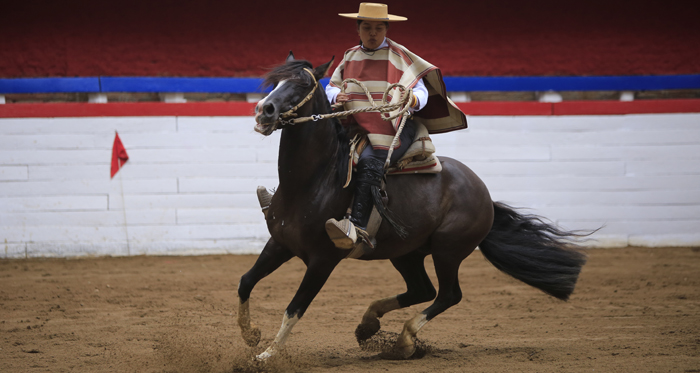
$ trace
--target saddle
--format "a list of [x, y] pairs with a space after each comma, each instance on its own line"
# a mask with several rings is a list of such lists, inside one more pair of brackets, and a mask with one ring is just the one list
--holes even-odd
[[[417, 127], [415, 136], [413, 142], [404, 155], [396, 162], [389, 167], [386, 175], [416, 174], [419, 173], [439, 173], [442, 169], [441, 163], [435, 154], [435, 148], [429, 136], [427, 128], [420, 123], [416, 123]], [[359, 242], [351, 252], [346, 257], [346, 259], [356, 259], [364, 255], [374, 251], [374, 238], [382, 222], [382, 218], [375, 205], [372, 210], [366, 231], [372, 242], [369, 244], [363, 241]], [[356, 166], [360, 155], [369, 142], [366, 136], [363, 136], [356, 145], [352, 154], [352, 166], [348, 173], [348, 179], [346, 185], [350, 183], [352, 171]], [[382, 197], [385, 206], [388, 202], [388, 197], [385, 192], [385, 183], [383, 179], [381, 187]], [[351, 210], [348, 209], [346, 216], [350, 216]]]

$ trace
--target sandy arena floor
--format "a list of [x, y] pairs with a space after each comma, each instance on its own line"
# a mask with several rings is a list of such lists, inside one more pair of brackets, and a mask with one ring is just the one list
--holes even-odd
[[[387, 360], [379, 350], [361, 350], [354, 338], [355, 327], [370, 301], [405, 291], [403, 282], [389, 262], [343, 261], [290, 336], [286, 351], [265, 365], [252, 362], [253, 355], [262, 351], [271, 342], [281, 323], [283, 311], [301, 280], [305, 266], [296, 258], [258, 284], [251, 299], [251, 315], [264, 334], [260, 346], [249, 349], [242, 340], [236, 323], [238, 278], [253, 265], [256, 256], [143, 257], [83, 259], [0, 260], [0, 372], [324, 372], [439, 372], [600, 372], [700, 372], [700, 248], [629, 248], [625, 249], [593, 250], [570, 302], [560, 302], [497, 271], [477, 251], [463, 263], [460, 277], [465, 299], [428, 324], [418, 335], [426, 353], [422, 358], [403, 361]], [[390, 313], [382, 319], [384, 338], [401, 331], [402, 323], [427, 305], [421, 305]]]

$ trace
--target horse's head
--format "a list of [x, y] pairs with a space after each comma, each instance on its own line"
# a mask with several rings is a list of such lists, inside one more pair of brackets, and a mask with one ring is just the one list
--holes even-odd
[[332, 63], [333, 59], [327, 63], [314, 68], [307, 60], [295, 60], [291, 51], [285, 63], [275, 68], [265, 76], [264, 85], [274, 87], [271, 93], [257, 103], [255, 110], [256, 131], [266, 136], [270, 135], [281, 124], [281, 120], [288, 119], [289, 114], [297, 112], [300, 116], [311, 110], [311, 105], [307, 103], [317, 90], [321, 91], [319, 80], [325, 76]]

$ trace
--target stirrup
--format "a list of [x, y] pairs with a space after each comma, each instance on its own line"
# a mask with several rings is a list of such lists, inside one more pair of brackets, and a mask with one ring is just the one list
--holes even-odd
[[364, 243], [367, 247], [368, 249], [373, 250], [375, 249], [375, 243], [376, 243], [370, 236], [368, 232], [364, 229], [357, 227], [355, 227], [356, 232], [358, 239], [357, 243], [356, 241], [356, 246], [360, 244], [360, 243]]
[[271, 203], [272, 196], [264, 186], [258, 186], [256, 192], [259, 202], [260, 206], [265, 217], [266, 219], [267, 217], [267, 213]]
[[356, 229], [353, 224], [349, 219], [343, 219], [339, 221], [333, 218], [326, 220], [325, 227], [326, 231], [329, 237], [336, 247], [342, 249], [353, 249], [358, 238]]

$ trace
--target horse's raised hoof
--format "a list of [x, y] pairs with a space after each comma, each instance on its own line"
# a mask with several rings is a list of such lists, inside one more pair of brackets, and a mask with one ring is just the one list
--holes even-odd
[[355, 335], [358, 343], [365, 341], [375, 335], [380, 329], [380, 323], [379, 319], [372, 319], [367, 322], [359, 324], [355, 331]]
[[242, 336], [245, 342], [248, 346], [253, 347], [257, 346], [261, 339], [261, 332], [259, 328], [256, 327], [252, 327], [246, 330], [242, 330]]

